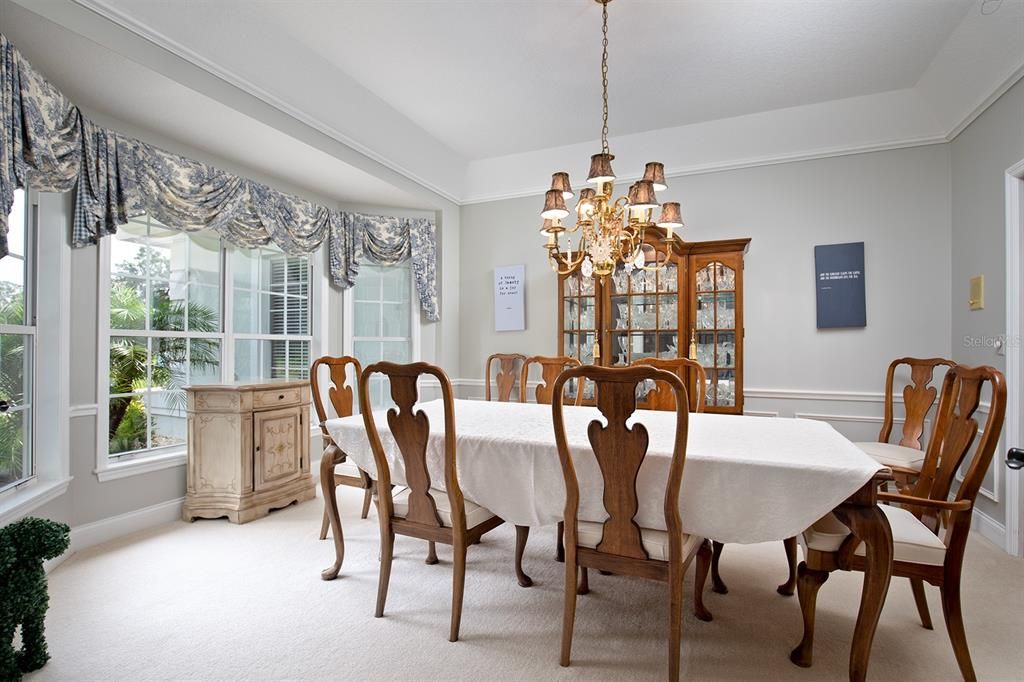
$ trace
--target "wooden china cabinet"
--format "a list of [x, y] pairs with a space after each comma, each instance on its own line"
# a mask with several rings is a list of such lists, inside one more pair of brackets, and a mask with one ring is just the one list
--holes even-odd
[[[750, 238], [702, 242], [674, 242], [670, 248], [663, 242], [664, 234], [659, 228], [647, 228], [645, 241], [654, 249], [649, 258], [663, 259], [668, 247], [672, 252], [664, 268], [652, 271], [635, 269], [627, 273], [622, 265], [602, 281], [583, 277], [578, 273], [558, 277], [559, 296], [558, 353], [579, 358], [582, 363], [621, 367], [643, 358], [694, 357], [707, 371], [706, 411], [741, 414], [743, 409], [743, 260]], [[592, 400], [591, 385], [584, 388], [584, 401]]]

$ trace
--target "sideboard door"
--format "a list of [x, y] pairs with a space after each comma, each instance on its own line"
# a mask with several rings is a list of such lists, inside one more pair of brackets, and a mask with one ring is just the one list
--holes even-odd
[[303, 472], [302, 461], [302, 406], [253, 413], [253, 420], [255, 460], [254, 464], [255, 478], [255, 488], [257, 492], [275, 487], [300, 477]]

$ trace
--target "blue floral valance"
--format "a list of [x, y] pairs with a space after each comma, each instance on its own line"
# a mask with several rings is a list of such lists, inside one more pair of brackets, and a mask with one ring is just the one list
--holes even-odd
[[436, 237], [433, 221], [361, 215], [325, 207], [97, 126], [34, 69], [4, 35], [0, 36], [0, 258], [7, 254], [7, 217], [11, 211], [14, 189], [31, 187], [40, 191], [60, 192], [77, 189], [71, 243], [77, 247], [93, 244], [132, 217], [146, 213], [168, 226], [185, 231], [214, 229], [228, 242], [247, 249], [273, 243], [289, 254], [310, 253], [328, 241], [331, 281], [342, 288], [354, 285], [359, 258], [389, 266], [411, 259], [422, 309], [429, 320], [438, 320], [436, 288]]

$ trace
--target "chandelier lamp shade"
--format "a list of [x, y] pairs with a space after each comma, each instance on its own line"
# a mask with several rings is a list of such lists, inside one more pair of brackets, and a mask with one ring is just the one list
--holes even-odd
[[[655, 161], [646, 164], [642, 177], [630, 186], [625, 197], [613, 198], [616, 177], [612, 167], [615, 156], [610, 153], [608, 143], [608, 5], [612, 0], [594, 0], [602, 6], [602, 56], [601, 65], [603, 109], [602, 113], [601, 152], [592, 155], [587, 183], [597, 186], [581, 189], [575, 208], [575, 222], [570, 226], [561, 222], [571, 214], [566, 202], [574, 197], [568, 172], [553, 173], [551, 187], [545, 194], [541, 216], [544, 220], [540, 232], [545, 239], [549, 262], [553, 270], [563, 276], [579, 271], [584, 277], [602, 278], [612, 273], [620, 263], [628, 272], [637, 269], [653, 270], [666, 266], [672, 252], [672, 245], [678, 238], [674, 232], [684, 227], [679, 202], [659, 203], [655, 193], [667, 189], [663, 164]], [[645, 242], [646, 230], [655, 225], [664, 230], [664, 253]], [[654, 214], [660, 205], [660, 215], [655, 223]]]

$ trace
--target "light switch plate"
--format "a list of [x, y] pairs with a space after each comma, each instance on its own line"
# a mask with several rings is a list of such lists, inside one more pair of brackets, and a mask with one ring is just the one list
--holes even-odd
[[969, 306], [970, 310], [982, 310], [984, 307], [984, 275], [978, 275], [970, 278]]

